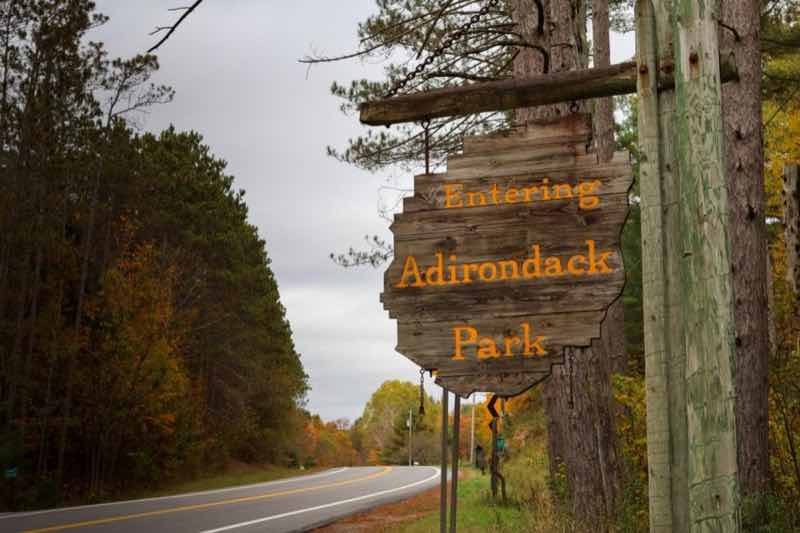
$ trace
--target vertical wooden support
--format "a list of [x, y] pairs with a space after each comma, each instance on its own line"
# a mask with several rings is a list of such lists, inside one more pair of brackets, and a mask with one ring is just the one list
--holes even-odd
[[672, 5], [670, 1], [660, 1], [655, 7], [651, 0], [637, 0], [635, 7], [637, 42], [637, 57], [639, 109], [639, 141], [642, 153], [640, 176], [643, 264], [643, 303], [646, 369], [647, 421], [650, 509], [650, 532], [688, 531], [688, 458], [685, 380], [685, 358], [681, 312], [680, 259], [682, 251], [680, 240], [679, 182], [673, 144], [675, 125], [674, 93], [670, 90], [658, 91], [657, 78], [660, 73], [671, 74], [668, 65], [661, 66], [658, 59], [672, 56]]
[[447, 389], [442, 386], [442, 408], [441, 431], [441, 464], [440, 487], [440, 533], [447, 533], [447, 483], [448, 477], [447, 473], [448, 465], [447, 448], [448, 436], [449, 414], [448, 401], [449, 393]]
[[[660, 170], [663, 195], [663, 211], [665, 255], [666, 289], [668, 314], [667, 335], [670, 340], [668, 363], [671, 456], [673, 527], [675, 531], [689, 531], [688, 464], [689, 464], [686, 374], [686, 352], [684, 343], [683, 298], [681, 282], [682, 237], [680, 193], [681, 189], [680, 169], [676, 158], [675, 141], [677, 126], [675, 95], [674, 90], [661, 90], [659, 94], [659, 123], [662, 136]], [[658, 58], [671, 58], [673, 54], [673, 18], [675, 14], [674, 0], [661, 0], [656, 5]], [[672, 74], [671, 65], [660, 66], [660, 72]]]
[[456, 533], [457, 494], [458, 472], [459, 465], [460, 439], [460, 396], [454, 393], [453, 443], [452, 444], [452, 454], [451, 467], [452, 471], [450, 497], [450, 533]]
[[491, 492], [493, 500], [497, 500], [497, 491], [498, 485], [497, 485], [498, 455], [497, 445], [498, 431], [498, 418], [494, 417], [491, 421], [490, 424], [492, 443], [490, 466], [490, 480]]
[[787, 263], [786, 277], [788, 283], [795, 295], [800, 295], [800, 180], [799, 165], [785, 165], [783, 171], [783, 181], [782, 192], [784, 209], [783, 216]]
[[740, 529], [740, 522], [734, 406], [735, 336], [729, 242], [727, 228], [729, 218], [723, 149], [718, 39], [719, 0], [676, 0], [673, 24], [676, 124], [675, 148], [680, 177], [680, 202], [682, 238], [681, 283], [686, 364], [686, 408], [689, 449], [688, 460], [689, 531], [737, 533]]
[[663, 215], [663, 200], [660, 167], [662, 137], [660, 133], [657, 76], [658, 71], [655, 12], [651, 0], [638, 0], [635, 5], [639, 108], [638, 123], [639, 144], [642, 154], [640, 165], [641, 222], [643, 259], [643, 304], [646, 384], [647, 432], [650, 532], [655, 533], [672, 532], [671, 471], [671, 453], [668, 394], [669, 390], [668, 366], [669, 358], [668, 313], [665, 262], [666, 255]]

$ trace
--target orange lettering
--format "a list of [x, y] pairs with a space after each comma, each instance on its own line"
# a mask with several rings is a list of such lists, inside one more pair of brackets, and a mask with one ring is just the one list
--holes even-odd
[[[509, 187], [505, 192], [505, 203], [515, 203], [518, 201], [517, 198], [519, 191], [517, 188]], [[527, 196], [526, 194], [526, 202], [527, 200]]]
[[[492, 262], [484, 262], [480, 263], [479, 270], [479, 276], [482, 281], [494, 281], [497, 277], [497, 269], [496, 265]], [[487, 267], [489, 272], [487, 275]]]
[[576, 255], [569, 258], [567, 265], [567, 269], [570, 274], [577, 275], [581, 275], [585, 273], [585, 270], [577, 267], [576, 263], [580, 262], [586, 264], [586, 260], [585, 256], [580, 255]]
[[[475, 344], [477, 340], [477, 331], [475, 328], [468, 326], [458, 326], [453, 328], [454, 350], [453, 360], [463, 360], [462, 347], [463, 344]], [[467, 333], [467, 337], [462, 340], [461, 333]]]
[[524, 339], [524, 346], [523, 355], [528, 356], [533, 356], [532, 348], [536, 351], [535, 355], [544, 355], [546, 352], [540, 344], [544, 340], [544, 336], [536, 336], [532, 342], [530, 338], [530, 325], [524, 322], [521, 326], [523, 331]]
[[601, 253], [599, 259], [595, 258], [595, 240], [587, 240], [586, 242], [588, 249], [589, 273], [607, 273], [612, 271], [607, 264], [606, 261], [611, 254], [611, 251], [603, 252]]
[[516, 336], [505, 336], [504, 339], [505, 352], [505, 356], [509, 357], [513, 357], [512, 349], [513, 344], [521, 344], [521, 339]]
[[[447, 184], [443, 186], [445, 195], [445, 208], [462, 207], [462, 197], [460, 193], [454, 194], [454, 191], [463, 187], [459, 184]], [[451, 199], [457, 198], [458, 203], [451, 203]]]
[[429, 285], [442, 285], [446, 284], [444, 278], [443, 259], [443, 255], [440, 251], [435, 254], [436, 260], [436, 265], [426, 268], [426, 280]]
[[477, 354], [478, 359], [495, 358], [499, 357], [500, 355], [495, 343], [491, 337], [480, 337], [479, 342], [479, 348]]
[[475, 202], [475, 198], [478, 198], [481, 206], [486, 205], [486, 198], [483, 192], [477, 191], [466, 191], [467, 199], [467, 206], [471, 207], [476, 205]]
[[563, 272], [560, 259], [557, 257], [551, 256], [553, 257], [547, 257], [545, 261], [545, 276], [558, 276], [563, 275]]
[[[519, 275], [517, 261], [515, 260], [499, 260], [498, 264], [500, 268], [500, 280], [511, 279], [518, 279]], [[506, 267], [510, 267], [511, 273], [507, 274], [508, 270]]]
[[401, 280], [394, 286], [398, 288], [404, 288], [409, 286], [406, 279], [407, 276], [412, 275], [416, 279], [410, 286], [415, 287], [421, 287], [425, 286], [425, 282], [421, 278], [419, 270], [414, 256], [407, 256], [404, 262], [403, 269], [401, 276]]

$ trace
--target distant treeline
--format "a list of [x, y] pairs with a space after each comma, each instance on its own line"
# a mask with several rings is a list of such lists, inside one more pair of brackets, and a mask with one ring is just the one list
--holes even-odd
[[224, 162], [212, 156], [197, 133], [136, 134], [133, 121], [150, 107], [172, 100], [172, 90], [148, 81], [158, 66], [153, 55], [112, 61], [87, 32], [105, 20], [87, 0], [29, 0], [24, 2], [0, 1], [0, 468], [17, 469], [15, 506], [52, 504], [64, 495], [93, 497], [218, 465], [231, 458], [247, 461], [288, 462], [290, 449], [307, 416], [299, 410], [308, 383], [294, 344], [263, 241], [248, 220], [243, 191], [234, 190]]

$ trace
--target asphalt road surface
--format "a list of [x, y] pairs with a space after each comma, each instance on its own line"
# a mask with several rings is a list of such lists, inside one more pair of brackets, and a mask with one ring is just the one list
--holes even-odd
[[400, 500], [437, 485], [439, 480], [439, 468], [426, 466], [410, 467], [358, 467], [331, 469], [317, 474], [240, 487], [165, 497], [41, 511], [0, 515], [0, 532], [68, 532], [95, 533], [104, 532], [127, 533], [137, 532], [156, 533], [279, 532], [304, 531], [341, 517], [385, 503]]

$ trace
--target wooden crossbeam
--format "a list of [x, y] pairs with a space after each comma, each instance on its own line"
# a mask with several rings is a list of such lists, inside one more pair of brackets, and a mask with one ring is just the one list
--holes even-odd
[[[554, 73], [541, 76], [471, 84], [428, 91], [365, 103], [360, 105], [360, 122], [369, 125], [388, 125], [442, 117], [513, 109], [617, 95], [636, 93], [638, 68], [636, 62], [630, 61], [604, 67]], [[674, 87], [673, 66], [672, 62], [661, 62], [658, 77], [658, 89], [670, 89]], [[734, 63], [725, 58], [720, 59], [721, 82], [736, 80], [738, 76]]]

